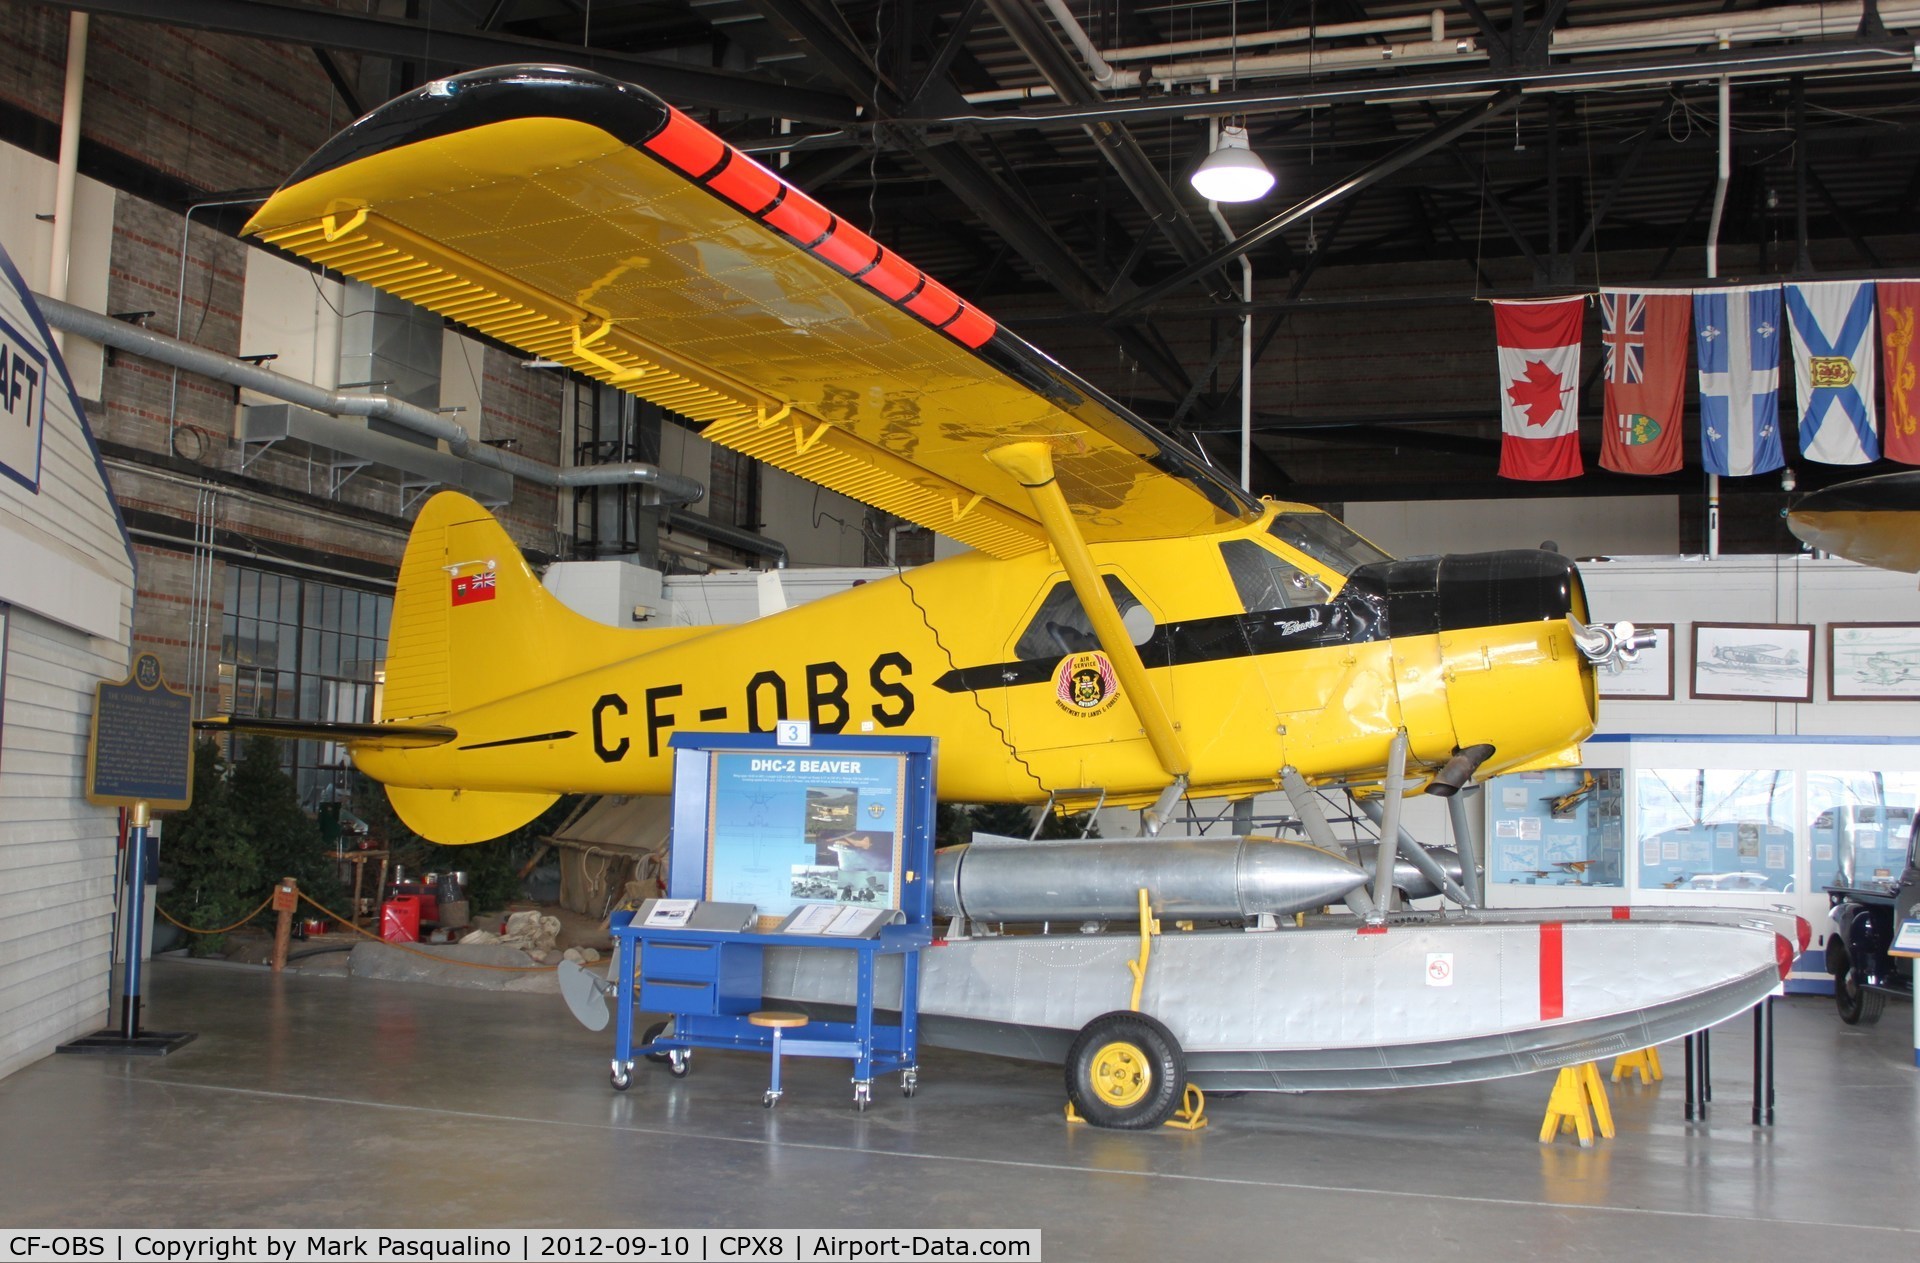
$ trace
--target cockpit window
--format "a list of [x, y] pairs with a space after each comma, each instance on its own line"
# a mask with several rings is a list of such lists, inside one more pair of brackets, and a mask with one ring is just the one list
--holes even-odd
[[1229, 540], [1219, 546], [1245, 610], [1250, 613], [1326, 602], [1329, 595], [1327, 587], [1319, 580], [1250, 540]]
[[[1068, 581], [1061, 581], [1055, 585], [1015, 645], [1015, 658], [1021, 661], [1051, 661], [1070, 654], [1092, 651], [1100, 647], [1092, 623]], [[1104, 580], [1134, 644], [1143, 643], [1152, 633], [1154, 622], [1150, 613], [1117, 576], [1105, 575]]]
[[1270, 527], [1270, 534], [1344, 576], [1361, 566], [1392, 560], [1389, 556], [1368, 542], [1331, 515], [1317, 512], [1277, 514]]

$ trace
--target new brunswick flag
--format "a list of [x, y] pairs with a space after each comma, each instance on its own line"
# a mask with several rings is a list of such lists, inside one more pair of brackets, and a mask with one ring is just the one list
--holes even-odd
[[1884, 414], [1884, 457], [1909, 465], [1920, 465], [1920, 346], [1916, 346], [1916, 320], [1920, 315], [1920, 281], [1879, 281], [1877, 291], [1882, 357]]
[[1600, 291], [1604, 364], [1604, 421], [1600, 462], [1603, 468], [1626, 474], [1657, 475], [1675, 472], [1682, 467], [1681, 435], [1686, 383], [1687, 343], [1691, 322], [1691, 291]]

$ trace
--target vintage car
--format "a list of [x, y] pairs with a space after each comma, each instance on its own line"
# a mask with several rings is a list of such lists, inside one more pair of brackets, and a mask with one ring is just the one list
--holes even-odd
[[1836, 1005], [1841, 1019], [1849, 1024], [1872, 1024], [1882, 1015], [1888, 995], [1912, 996], [1912, 961], [1888, 955], [1888, 950], [1901, 923], [1915, 917], [1915, 905], [1920, 902], [1920, 821], [1909, 828], [1905, 860], [1898, 877], [1872, 878], [1826, 887], [1831, 902], [1830, 915], [1835, 927], [1826, 946], [1826, 964], [1834, 979]]

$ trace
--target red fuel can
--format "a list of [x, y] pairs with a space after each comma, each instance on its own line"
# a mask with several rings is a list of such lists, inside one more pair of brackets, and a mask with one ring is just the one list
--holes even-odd
[[421, 911], [418, 897], [410, 895], [398, 895], [382, 903], [381, 926], [381, 938], [388, 942], [418, 942]]

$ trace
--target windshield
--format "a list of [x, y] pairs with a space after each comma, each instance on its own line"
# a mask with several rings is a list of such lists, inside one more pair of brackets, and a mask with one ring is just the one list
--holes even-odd
[[1269, 529], [1274, 537], [1334, 570], [1344, 577], [1360, 566], [1391, 560], [1390, 557], [1330, 515], [1318, 511], [1278, 514]]

